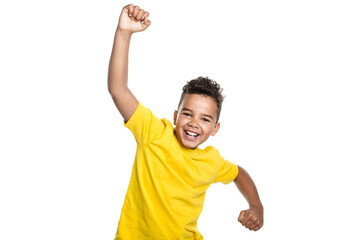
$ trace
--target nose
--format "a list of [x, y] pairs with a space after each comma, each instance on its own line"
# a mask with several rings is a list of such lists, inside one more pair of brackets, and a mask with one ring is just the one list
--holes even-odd
[[188, 123], [189, 126], [198, 129], [196, 128], [200, 128], [199, 127], [196, 121], [194, 120], [193, 120], [189, 122]]

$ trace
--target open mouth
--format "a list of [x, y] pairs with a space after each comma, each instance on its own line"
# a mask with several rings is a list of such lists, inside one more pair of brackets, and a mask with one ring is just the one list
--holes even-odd
[[193, 140], [199, 137], [201, 135], [190, 131], [188, 131], [184, 130], [185, 133], [188, 139]]

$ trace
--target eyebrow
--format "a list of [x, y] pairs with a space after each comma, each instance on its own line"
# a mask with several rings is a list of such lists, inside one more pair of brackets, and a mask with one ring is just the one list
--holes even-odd
[[[181, 112], [182, 111], [186, 111], [193, 112], [193, 111], [187, 108], [182, 108]], [[205, 116], [212, 119], [213, 120], [214, 120], [213, 116], [206, 114], [202, 114]]]

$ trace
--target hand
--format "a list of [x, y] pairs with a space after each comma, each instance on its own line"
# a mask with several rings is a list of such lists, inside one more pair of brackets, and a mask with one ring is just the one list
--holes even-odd
[[118, 27], [119, 30], [130, 32], [130, 33], [144, 31], [151, 23], [149, 19], [148, 20], [149, 15], [150, 14], [137, 6], [132, 6], [134, 5], [130, 4], [126, 6], [125, 6], [122, 11], [120, 17]]
[[260, 229], [263, 225], [263, 211], [261, 208], [251, 207], [249, 208], [251, 209], [241, 211], [239, 216], [238, 221], [244, 226], [250, 230], [256, 231]]

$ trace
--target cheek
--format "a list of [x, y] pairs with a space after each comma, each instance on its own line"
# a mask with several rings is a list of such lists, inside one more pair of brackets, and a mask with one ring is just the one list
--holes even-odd
[[182, 118], [180, 116], [177, 120], [176, 127], [177, 129], [182, 128], [185, 124], [186, 126], [186, 121]]
[[178, 126], [182, 124], [182, 120], [180, 116], [178, 119], [177, 117], [176, 123]]
[[206, 135], [210, 135], [213, 131], [214, 127], [212, 125], [208, 124], [203, 124], [202, 127], [203, 131]]
[[182, 127], [183, 126], [188, 123], [188, 119], [186, 117], [182, 116], [178, 117], [178, 118], [177, 122], [178, 120], [178, 125], [179, 123]]

